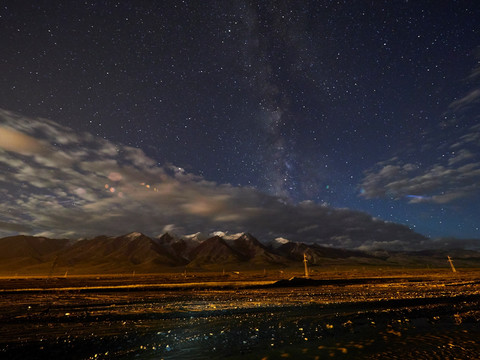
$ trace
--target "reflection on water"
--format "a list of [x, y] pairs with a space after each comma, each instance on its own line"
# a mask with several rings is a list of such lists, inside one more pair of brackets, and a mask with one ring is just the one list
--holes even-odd
[[[196, 318], [173, 321], [168, 327], [172, 329], [131, 338], [131, 346], [116, 352], [115, 357], [133, 358], [137, 356], [148, 359], [175, 359], [250, 358], [255, 359], [306, 358], [313, 359], [336, 358], [403, 359], [443, 359], [450, 358], [475, 359], [480, 350], [477, 340], [480, 333], [478, 323], [472, 322], [455, 325], [452, 317], [447, 315], [435, 321], [428, 310], [425, 315], [430, 316], [415, 319], [401, 318], [390, 318], [391, 313], [343, 314], [332, 311], [322, 313], [321, 309], [292, 309], [270, 313], [244, 314], [214, 318]], [[145, 324], [146, 328], [165, 325], [152, 323]]]
[[447, 314], [441, 317], [432, 314], [445, 310], [438, 308], [427, 310], [423, 310], [425, 317], [406, 319], [405, 314], [416, 315], [407, 310], [394, 313], [388, 311], [347, 314], [338, 312], [346, 309], [299, 308], [273, 312], [245, 313], [232, 315], [132, 322], [124, 325], [128, 330], [125, 334], [98, 339], [106, 351], [90, 355], [90, 359], [104, 358], [181, 359], [216, 359], [225, 358], [234, 359], [241, 358], [262, 359], [298, 358], [314, 359], [337, 358], [400, 359], [442, 359], [450, 358], [475, 359], [480, 349], [477, 340], [480, 333], [477, 322], [469, 321], [455, 324], [455, 319]]
[[313, 288], [168, 291], [158, 292], [63, 293], [22, 295], [11, 294], [3, 297], [1, 311], [0, 357], [5, 356], [10, 359], [42, 358], [103, 359], [302, 359], [350, 358], [363, 359], [476, 359], [480, 349], [477, 343], [480, 333], [480, 296], [476, 285], [459, 287], [401, 283], [393, 285], [357, 286], [326, 286]]

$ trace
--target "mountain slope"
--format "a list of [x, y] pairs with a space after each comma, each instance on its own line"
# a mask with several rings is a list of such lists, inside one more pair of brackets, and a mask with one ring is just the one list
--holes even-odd
[[68, 244], [69, 240], [55, 239], [51, 239], [43, 237], [39, 237], [19, 235], [20, 236], [13, 236], [0, 239], [0, 259], [20, 257], [26, 257], [41, 258], [60, 250]]
[[200, 267], [218, 265], [235, 265], [242, 262], [246, 262], [247, 258], [239, 252], [228, 245], [225, 240], [218, 236], [214, 236], [214, 237], [207, 239], [190, 252], [189, 257], [193, 260], [189, 263], [189, 267]]
[[350, 250], [327, 247], [316, 244], [309, 245], [304, 243], [294, 242], [288, 242], [275, 249], [275, 253], [297, 263], [303, 261], [304, 253], [307, 257], [309, 265], [323, 265], [331, 263], [344, 264], [349, 263], [353, 264], [357, 263], [368, 264], [380, 264], [384, 263], [384, 259], [361, 251]]
[[167, 232], [158, 238], [156, 239], [156, 243], [171, 257], [178, 263], [184, 265], [191, 261], [190, 252], [203, 242], [198, 239], [202, 236], [199, 233], [188, 236], [181, 238], [175, 236]]
[[51, 239], [43, 237], [26, 236], [20, 235], [18, 236], [13, 236], [0, 239], [0, 270], [5, 272], [10, 271], [15, 271], [23, 268], [30, 269], [35, 273], [38, 267], [44, 271], [50, 266], [46, 264], [54, 260], [57, 253], [69, 245], [69, 240], [61, 239]]
[[267, 247], [250, 234], [244, 233], [229, 235], [222, 233], [205, 240], [198, 234], [181, 238], [167, 233], [154, 240], [140, 233], [132, 233], [116, 237], [100, 236], [90, 239], [76, 241], [27, 236], [16, 236], [0, 239], [0, 273], [9, 276], [19, 273], [23, 274], [62, 275], [67, 271], [71, 274], [83, 274], [144, 273], [179, 272], [186, 267], [190, 269], [215, 271], [230, 270], [259, 270], [289, 266], [301, 269], [304, 253], [307, 257], [308, 264], [325, 270], [337, 266], [358, 266], [415, 267], [419, 268], [436, 267], [450, 269], [446, 256], [451, 256], [457, 268], [480, 267], [480, 251], [454, 249], [444, 250], [439, 249], [415, 251], [375, 251], [371, 253], [362, 251], [341, 249], [290, 241], [283, 239]]
[[248, 233], [243, 233], [236, 239], [231, 242], [231, 247], [244, 256], [246, 260], [251, 263], [252, 267], [264, 265], [270, 265], [274, 264], [279, 265], [283, 265], [286, 263], [286, 259], [269, 251], [267, 247], [261, 243], [254, 237]]
[[111, 273], [118, 272], [128, 272], [136, 270], [147, 271], [160, 270], [177, 265], [176, 261], [164, 253], [163, 249], [150, 238], [140, 233], [132, 233], [118, 237], [110, 237], [102, 236], [91, 239], [79, 241], [60, 253], [57, 260], [58, 266], [63, 266], [69, 268], [82, 269], [82, 271], [93, 270]]

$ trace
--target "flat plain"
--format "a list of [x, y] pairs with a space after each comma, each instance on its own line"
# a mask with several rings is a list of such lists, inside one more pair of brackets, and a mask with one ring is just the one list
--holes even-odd
[[476, 359], [480, 350], [477, 340], [480, 334], [480, 270], [472, 269], [452, 273], [449, 269], [383, 269], [371, 268], [366, 270], [348, 270], [316, 272], [308, 282], [301, 279], [301, 272], [284, 272], [206, 273], [103, 276], [99, 275], [67, 277], [12, 277], [0, 279], [0, 357], [9, 359], [42, 358], [101, 359], [298, 359], [350, 358], [361, 359]]

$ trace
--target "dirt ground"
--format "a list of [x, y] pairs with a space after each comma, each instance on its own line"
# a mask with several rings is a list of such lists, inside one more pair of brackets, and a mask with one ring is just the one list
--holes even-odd
[[376, 270], [354, 273], [328, 272], [312, 276], [319, 282], [305, 286], [271, 287], [280, 274], [251, 273], [247, 274], [175, 274], [161, 275], [57, 277], [0, 278], [0, 357], [9, 359], [42, 358], [103, 359], [245, 359], [312, 359], [335, 358], [378, 359], [477, 359], [480, 347], [477, 343], [480, 333], [480, 270], [459, 271], [454, 274], [445, 270]]

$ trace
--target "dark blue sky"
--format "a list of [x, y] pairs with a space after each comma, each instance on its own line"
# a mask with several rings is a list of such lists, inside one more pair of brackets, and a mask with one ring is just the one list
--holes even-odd
[[0, 107], [29, 118], [43, 117], [79, 132], [87, 132], [115, 144], [140, 148], [160, 166], [173, 165], [209, 181], [253, 188], [293, 203], [310, 200], [319, 205], [359, 210], [381, 219], [405, 224], [425, 236], [480, 237], [479, 191], [480, 171], [479, 85], [480, 5], [470, 1], [165, 1], [44, 1], [38, 2], [4, 1], [0, 10]]

